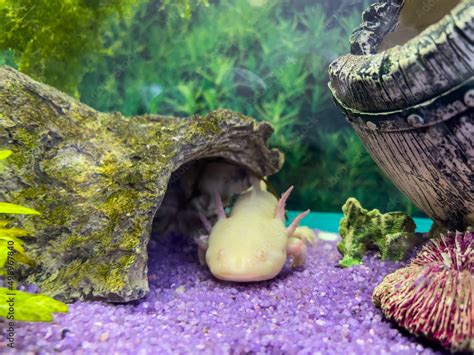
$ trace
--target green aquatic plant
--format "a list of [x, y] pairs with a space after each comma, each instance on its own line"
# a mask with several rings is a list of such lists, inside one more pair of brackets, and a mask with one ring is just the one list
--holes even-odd
[[[411, 215], [416, 214], [416, 209], [412, 203], [396, 189], [394, 185], [384, 176], [365, 149], [360, 140], [351, 129], [345, 128], [332, 132], [323, 128], [307, 140], [308, 144], [299, 139], [295, 139], [294, 143], [290, 142], [284, 150], [287, 158], [283, 172], [270, 179], [273, 183], [282, 174], [285, 179], [300, 188], [295, 193], [296, 204], [290, 204], [290, 209], [294, 209], [310, 207], [319, 211], [337, 211], [344, 204], [348, 196], [353, 196], [367, 206], [371, 208], [379, 206], [386, 210], [400, 210]], [[308, 125], [301, 126], [300, 130], [318, 129], [317, 126]]]
[[107, 0], [91, 1], [75, 0], [69, 1], [53, 0], [49, 1], [19, 0], [8, 1], [1, 0], [0, 8], [0, 50], [6, 50], [12, 53], [20, 70], [71, 94], [78, 94], [77, 87], [87, 67], [87, 60], [91, 59], [90, 54], [106, 50], [103, 46], [102, 33], [104, 27], [111, 17], [117, 14], [124, 14], [137, 0], [123, 0], [111, 1]]
[[342, 240], [338, 243], [337, 247], [343, 257], [338, 264], [343, 267], [348, 267], [360, 264], [362, 263], [362, 257], [370, 250], [376, 250], [380, 251], [382, 260], [403, 260], [411, 249], [424, 240], [415, 234], [415, 230], [416, 226], [412, 218], [401, 212], [391, 212], [383, 214], [377, 209], [369, 211], [363, 208], [359, 202], [353, 198], [349, 198], [343, 206], [342, 209], [344, 216], [340, 223], [339, 230]]
[[[17, 64], [19, 69], [37, 79], [52, 85], [70, 94], [79, 95], [77, 88], [85, 73], [93, 66], [99, 56], [112, 54], [115, 48], [107, 46], [105, 40], [106, 34], [113, 22], [119, 18], [126, 22], [127, 15], [133, 12], [133, 6], [144, 0], [71, 0], [67, 1], [59, 0], [40, 1], [32, 0], [0, 0], [0, 51], [5, 51], [3, 61], [9, 64]], [[189, 18], [193, 10], [200, 5], [208, 5], [207, 0], [181, 0], [177, 1], [163, 0], [160, 9], [169, 8], [175, 9], [182, 17]]]
[[345, 40], [359, 22], [362, 9], [368, 5], [368, 1], [352, 4], [336, 4], [330, 1], [313, 2], [309, 1], [269, 1], [258, 7], [245, 0], [225, 0], [210, 3], [208, 8], [197, 9], [190, 20], [170, 15], [169, 11], [153, 11], [161, 6], [161, 0], [151, 0], [140, 4], [130, 21], [113, 26], [107, 40], [115, 50], [113, 54], [105, 57], [82, 81], [80, 88], [82, 101], [102, 111], [119, 111], [129, 115], [153, 113], [187, 116], [197, 113], [204, 114], [217, 107], [228, 108], [271, 123], [275, 130], [270, 143], [286, 153], [285, 165], [280, 173], [270, 178], [277, 190], [283, 190], [289, 183], [297, 186], [295, 197], [289, 204], [289, 209], [303, 209], [308, 207], [321, 211], [333, 211], [339, 208], [347, 196], [355, 196], [369, 207], [381, 206], [412, 213], [413, 206], [380, 171], [334, 105], [327, 89], [327, 67], [332, 60], [348, 51], [348, 44]]
[[[10, 52], [0, 55], [0, 63], [11, 63], [16, 59], [19, 66], [37, 78], [61, 88], [66, 87], [57, 81], [65, 80], [71, 83], [66, 91], [75, 93], [76, 83], [80, 81], [78, 91], [82, 101], [102, 111], [119, 111], [129, 116], [147, 113], [156, 113], [183, 116], [206, 113], [216, 108], [228, 108], [271, 123], [276, 131], [270, 142], [285, 153], [286, 161], [283, 171], [269, 179], [278, 191], [290, 184], [297, 186], [294, 198], [289, 203], [289, 209], [337, 210], [348, 196], [354, 196], [371, 208], [380, 206], [388, 210], [400, 210], [412, 214], [420, 213], [380, 171], [334, 105], [327, 89], [327, 67], [332, 60], [349, 50], [348, 37], [359, 22], [362, 11], [370, 1], [344, 3], [329, 1], [292, 0], [253, 2], [246, 0], [229, 0], [211, 1], [199, 0], [127, 0], [105, 4], [118, 6], [97, 17], [104, 25], [81, 31], [97, 5], [84, 1], [81, 6], [92, 6], [88, 16], [70, 21], [63, 16], [51, 20], [51, 11], [40, 21], [35, 17], [41, 33], [57, 28], [56, 39], [78, 34], [80, 41], [69, 44], [78, 47], [85, 36], [92, 36], [91, 41], [77, 51], [58, 43], [42, 42], [40, 34], [31, 38], [31, 27], [20, 33], [21, 26], [12, 32], [1, 19], [6, 13], [0, 12], [0, 31], [9, 35], [0, 39], [0, 49], [8, 47], [4, 44], [11, 36], [25, 39], [15, 43]], [[31, 4], [26, 0], [0, 1], [0, 9], [7, 9], [11, 19], [21, 15], [19, 4]], [[56, 0], [51, 2], [35, 2], [33, 14], [60, 3]], [[74, 31], [64, 32], [58, 21], [80, 22]], [[33, 18], [27, 17], [18, 23], [22, 25], [34, 24]], [[120, 5], [128, 16], [118, 16]], [[56, 66], [56, 52], [60, 52], [61, 62]]]
[[[0, 318], [23, 321], [34, 322], [49, 322], [53, 320], [52, 313], [68, 313], [68, 306], [64, 303], [42, 294], [34, 294], [17, 290], [13, 291], [7, 288], [0, 288]], [[10, 312], [10, 303], [13, 304], [14, 311]], [[12, 318], [8, 318], [10, 314]]]
[[[8, 288], [0, 287], [0, 318], [11, 320], [29, 321], [36, 322], [40, 321], [44, 322], [51, 321], [53, 312], [68, 312], [67, 305], [48, 296], [39, 294], [33, 294], [26, 292], [16, 290], [16, 284], [13, 277], [14, 271], [14, 265], [18, 262], [28, 265], [32, 265], [35, 263], [27, 256], [24, 246], [24, 241], [20, 238], [31, 235], [26, 230], [13, 227], [7, 228], [9, 221], [0, 221], [0, 276], [4, 276], [7, 282]], [[33, 209], [9, 203], [0, 202], [0, 214], [14, 214], [39, 215], [40, 213]], [[0, 162], [10, 156], [12, 152], [9, 150], [0, 150]]]
[[161, 8], [162, 10], [172, 6], [175, 8], [180, 17], [188, 19], [190, 18], [192, 13], [195, 9], [201, 5], [209, 6], [209, 0], [161, 0]]
[[[0, 276], [3, 276], [7, 274], [7, 265], [8, 257], [11, 256], [12, 263], [14, 262], [18, 262], [29, 265], [33, 264], [32, 260], [27, 257], [24, 247], [24, 242], [20, 238], [30, 235], [26, 230], [18, 228], [6, 228], [9, 222], [5, 221], [0, 221]], [[0, 207], [0, 213], [11, 213], [6, 211]], [[22, 210], [24, 208], [18, 205]]]

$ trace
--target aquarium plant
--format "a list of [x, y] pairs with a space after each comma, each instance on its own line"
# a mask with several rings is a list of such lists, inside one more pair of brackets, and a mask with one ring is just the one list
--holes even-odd
[[[79, 96], [78, 86], [86, 72], [95, 66], [98, 57], [114, 53], [114, 48], [109, 46], [104, 41], [105, 35], [114, 21], [127, 21], [127, 15], [131, 13], [134, 5], [138, 4], [144, 0], [73, 0], [69, 1], [55, 0], [46, 1], [26, 0], [1, 0], [0, 8], [0, 51], [5, 51], [3, 55], [3, 61], [17, 66], [22, 71], [37, 79], [54, 86], [70, 94]], [[189, 18], [193, 10], [201, 4], [207, 5], [207, 0], [181, 0], [177, 1], [163, 0], [156, 11], [162, 10], [168, 7], [176, 11], [180, 17]]]
[[[36, 3], [28, 17], [23, 16], [31, 1], [17, 0], [11, 2], [0, 2], [0, 30], [7, 34], [0, 41], [0, 49], [8, 50], [0, 54], [0, 61], [16, 66], [33, 77], [80, 97], [82, 101], [102, 111], [119, 111], [127, 115], [155, 113], [183, 116], [206, 113], [217, 108], [228, 108], [271, 123], [276, 131], [270, 142], [286, 154], [286, 164], [281, 173], [270, 179], [277, 190], [283, 190], [291, 183], [298, 187], [288, 208], [300, 210], [308, 206], [317, 211], [336, 211], [348, 196], [355, 196], [367, 206], [416, 213], [416, 209], [381, 173], [335, 107], [326, 88], [328, 63], [349, 49], [341, 38], [346, 38], [360, 21], [360, 12], [370, 1], [364, 0], [344, 4], [326, 0], [317, 3], [307, 0], [295, 2], [291, 0], [277, 1], [224, 0], [220, 1], [192, 0], [170, 1], [166, 0], [74, 1], [65, 3], [58, 1]], [[59, 7], [65, 11], [63, 16], [52, 16]], [[55, 33], [54, 40], [46, 35]], [[371, 193], [375, 187], [379, 193]]]
[[[17, 290], [16, 286], [14, 265], [18, 262], [28, 265], [34, 265], [33, 261], [29, 258], [24, 248], [24, 241], [20, 238], [31, 235], [25, 230], [20, 228], [8, 227], [9, 221], [0, 221], [0, 274], [5, 280], [8, 287], [0, 287], [0, 318], [11, 320], [28, 321], [51, 321], [53, 312], [67, 312], [69, 307], [65, 304], [45, 295], [30, 293]], [[0, 214], [14, 214], [37, 215], [40, 213], [33, 209], [9, 203], [0, 202]], [[5, 159], [13, 153], [9, 150], [0, 150], [0, 161]]]
[[349, 198], [343, 206], [342, 209], [344, 216], [340, 223], [339, 232], [342, 238], [337, 247], [343, 257], [339, 262], [339, 266], [346, 267], [357, 265], [362, 262], [362, 257], [370, 250], [376, 250], [380, 252], [382, 259], [403, 260], [411, 249], [423, 241], [423, 238], [416, 235], [415, 232], [416, 226], [412, 218], [401, 212], [391, 212], [383, 214], [377, 209], [369, 211], [363, 208], [359, 202], [354, 198]]
[[284, 169], [270, 180], [277, 190], [282, 191], [291, 183], [298, 187], [288, 208], [301, 210], [309, 206], [316, 211], [337, 211], [349, 196], [355, 196], [367, 206], [414, 213], [416, 209], [382, 174], [334, 105], [327, 89], [327, 65], [340, 54], [347, 52], [348, 46], [340, 39], [348, 37], [360, 20], [360, 10], [368, 4], [366, 0], [343, 4], [332, 1], [260, 1], [238, 0], [210, 1], [208, 7], [199, 7], [190, 19], [174, 16], [172, 11], [158, 11], [163, 2], [151, 0], [139, 4], [128, 21], [114, 22], [105, 36], [105, 42], [110, 51], [101, 55], [101, 60], [88, 70], [79, 86], [82, 101], [102, 111], [119, 111], [127, 115], [154, 113], [182, 116], [190, 116], [196, 113], [204, 114], [218, 107], [231, 109], [271, 123], [275, 130], [270, 143], [284, 152], [286, 157]]

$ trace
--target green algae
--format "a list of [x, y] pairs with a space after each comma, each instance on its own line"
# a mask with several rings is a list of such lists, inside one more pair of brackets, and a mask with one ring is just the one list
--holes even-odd
[[97, 254], [98, 258], [93, 260], [92, 259], [84, 260], [77, 258], [68, 263], [61, 271], [56, 271], [46, 274], [41, 283], [42, 291], [47, 294], [60, 296], [67, 293], [71, 299], [87, 298], [94, 293], [103, 292], [109, 295], [113, 295], [112, 300], [118, 296], [124, 287], [132, 282], [127, 275], [122, 272], [123, 268], [128, 269], [135, 263], [137, 256], [130, 253], [129, 255], [123, 254], [114, 259], [110, 260], [104, 255]]
[[340, 223], [339, 230], [342, 240], [337, 246], [338, 251], [344, 256], [339, 262], [339, 266], [348, 267], [361, 264], [363, 256], [370, 250], [376, 250], [380, 252], [382, 260], [403, 260], [411, 249], [423, 240], [415, 234], [416, 226], [412, 218], [401, 212], [391, 212], [383, 214], [377, 209], [369, 211], [363, 208], [359, 202], [354, 198], [349, 198], [343, 206], [342, 209], [344, 216]]

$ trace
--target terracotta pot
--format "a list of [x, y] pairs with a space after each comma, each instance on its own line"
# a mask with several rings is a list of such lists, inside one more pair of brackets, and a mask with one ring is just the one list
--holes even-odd
[[473, 166], [474, 162], [474, 45], [474, 1], [384, 0], [364, 11], [363, 22], [354, 32], [351, 38], [351, 53], [335, 60], [329, 67], [330, 88], [336, 102], [342, 109], [374, 160], [397, 187], [431, 218], [451, 228], [463, 229], [474, 224]]

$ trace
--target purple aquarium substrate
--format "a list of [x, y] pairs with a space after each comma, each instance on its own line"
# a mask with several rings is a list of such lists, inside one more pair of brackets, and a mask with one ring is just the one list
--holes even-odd
[[[26, 354], [68, 353], [73, 354], [183, 354], [187, 353], [240, 354], [441, 354], [441, 350], [431, 347], [428, 343], [404, 333], [385, 320], [371, 302], [372, 291], [385, 275], [400, 267], [401, 263], [383, 262], [376, 256], [365, 257], [363, 265], [345, 269], [336, 266], [340, 257], [336, 249], [336, 242], [317, 239], [316, 244], [310, 248], [306, 266], [292, 270], [288, 265], [277, 278], [266, 282], [239, 284], [218, 281], [198, 262], [195, 247], [177, 237], [158, 241], [152, 240], [149, 245], [149, 271], [150, 292], [146, 298], [126, 304], [109, 304], [102, 302], [78, 302], [71, 304], [69, 314], [57, 314], [53, 323], [16, 323], [16, 352]], [[0, 349], [6, 349], [5, 344], [0, 343]]]

